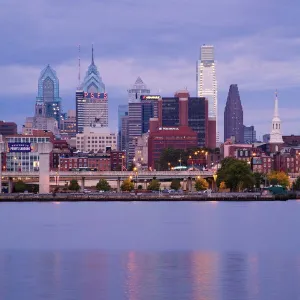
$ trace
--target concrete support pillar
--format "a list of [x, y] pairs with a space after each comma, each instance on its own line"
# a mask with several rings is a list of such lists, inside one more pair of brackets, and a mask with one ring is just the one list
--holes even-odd
[[81, 181], [80, 188], [81, 192], [83, 192], [85, 188], [85, 177], [81, 177]]
[[187, 191], [187, 179], [185, 178], [184, 177], [182, 189], [185, 191]]
[[12, 193], [13, 189], [13, 178], [9, 177], [11, 178], [8, 178], [8, 193]]
[[187, 191], [190, 192], [192, 191], [192, 179], [189, 177], [187, 180]]
[[50, 192], [50, 154], [53, 148], [53, 147], [52, 143], [38, 143], [37, 146], [38, 146], [39, 162], [39, 193], [41, 194]]
[[121, 187], [121, 179], [119, 176], [117, 179], [117, 192], [119, 193], [121, 190], [120, 185]]

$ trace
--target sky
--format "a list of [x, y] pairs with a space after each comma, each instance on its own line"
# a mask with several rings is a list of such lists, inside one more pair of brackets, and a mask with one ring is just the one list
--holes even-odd
[[274, 92], [278, 88], [280, 115], [282, 122], [283, 134], [300, 134], [299, 122], [300, 110], [298, 103], [300, 95], [300, 45], [299, 20], [300, 3], [295, 0], [278, 1], [270, 0], [163, 0], [62, 0], [32, 0], [28, 1], [12, 0], [1, 0], [0, 21], [0, 36], [1, 40], [0, 57], [0, 120], [14, 121], [19, 125], [23, 124], [26, 117], [33, 115], [39, 73], [48, 63], [55, 69], [59, 78], [63, 110], [75, 109], [75, 90], [78, 83], [78, 45], [81, 44], [81, 77], [83, 77], [91, 60], [91, 45], [94, 44], [95, 62], [106, 86], [106, 90], [109, 96], [109, 125], [114, 131], [117, 126], [117, 105], [127, 103], [127, 90], [135, 81], [139, 75], [155, 95], [160, 89], [162, 96], [173, 95], [175, 91], [187, 87], [191, 95], [196, 96], [196, 61], [199, 57], [201, 44], [211, 44], [215, 46], [215, 55], [217, 63], [219, 132], [222, 140], [224, 108], [230, 83], [238, 84], [244, 112], [244, 124], [256, 126], [258, 138], [270, 131], [274, 105]]

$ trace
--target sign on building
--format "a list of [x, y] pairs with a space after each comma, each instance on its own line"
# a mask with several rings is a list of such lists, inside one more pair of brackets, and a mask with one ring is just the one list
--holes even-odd
[[31, 152], [31, 147], [30, 143], [8, 143], [8, 152]]

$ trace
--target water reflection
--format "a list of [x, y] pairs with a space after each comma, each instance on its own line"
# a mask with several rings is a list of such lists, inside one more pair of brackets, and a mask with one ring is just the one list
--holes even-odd
[[286, 255], [259, 254], [232, 253], [220, 254], [212, 252], [139, 252], [131, 251], [125, 252], [85, 251], [6, 251], [0, 253], [0, 299], [7, 299], [11, 300], [26, 299], [34, 300], [41, 299], [119, 299], [123, 300], [182, 299], [200, 300], [237, 299], [300, 299], [300, 282], [299, 255]]

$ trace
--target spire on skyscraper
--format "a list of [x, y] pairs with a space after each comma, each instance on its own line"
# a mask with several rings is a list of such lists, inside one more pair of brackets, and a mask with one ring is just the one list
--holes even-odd
[[92, 45], [92, 60], [91, 64], [94, 65], [94, 52], [93, 43]]

